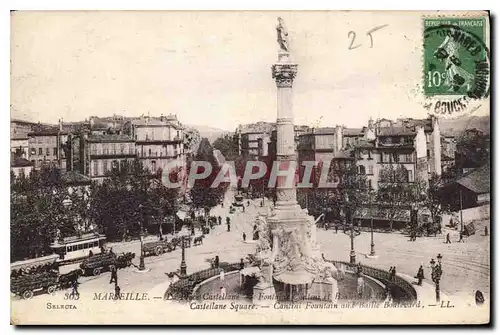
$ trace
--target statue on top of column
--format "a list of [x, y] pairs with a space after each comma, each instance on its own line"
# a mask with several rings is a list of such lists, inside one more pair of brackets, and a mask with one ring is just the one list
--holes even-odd
[[288, 52], [289, 50], [288, 32], [286, 31], [283, 23], [283, 19], [280, 17], [277, 18], [278, 21], [278, 25], [276, 26], [277, 34], [277, 40], [282, 51], [284, 51]]

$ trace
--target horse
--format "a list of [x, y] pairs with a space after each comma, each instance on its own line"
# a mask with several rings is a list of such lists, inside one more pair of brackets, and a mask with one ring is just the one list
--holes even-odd
[[195, 246], [201, 244], [203, 244], [203, 240], [205, 236], [204, 235], [200, 235], [202, 236], [195, 237], [193, 242]]

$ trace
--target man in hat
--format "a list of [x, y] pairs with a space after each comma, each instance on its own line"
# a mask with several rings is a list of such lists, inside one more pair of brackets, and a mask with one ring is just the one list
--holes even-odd
[[416, 278], [418, 279], [418, 285], [420, 286], [422, 285], [422, 281], [424, 277], [424, 273], [423, 266], [421, 265], [418, 270]]

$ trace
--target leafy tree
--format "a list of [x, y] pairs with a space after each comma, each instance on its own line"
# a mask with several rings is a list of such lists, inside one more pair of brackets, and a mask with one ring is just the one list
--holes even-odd
[[378, 190], [376, 195], [377, 203], [384, 208], [390, 223], [390, 229], [393, 230], [393, 224], [397, 214], [411, 206], [418, 205], [419, 201], [421, 187], [419, 183], [410, 183], [407, 169], [403, 165], [391, 164], [386, 166], [380, 171], [379, 178]]
[[[220, 168], [213, 154], [213, 149], [207, 138], [203, 138], [201, 142], [194, 160], [197, 161], [204, 161], [209, 163], [212, 169], [211, 173], [207, 178], [196, 180], [189, 193], [193, 206], [198, 209], [209, 209], [214, 207], [222, 201], [227, 186], [222, 183], [216, 188], [211, 187], [220, 170]], [[203, 167], [199, 167], [197, 173], [201, 173], [205, 170]], [[187, 169], [191, 169], [190, 165]]]
[[213, 148], [219, 150], [227, 160], [234, 161], [239, 157], [238, 146], [237, 142], [234, 139], [232, 135], [228, 134], [224, 134], [216, 139], [213, 144]]

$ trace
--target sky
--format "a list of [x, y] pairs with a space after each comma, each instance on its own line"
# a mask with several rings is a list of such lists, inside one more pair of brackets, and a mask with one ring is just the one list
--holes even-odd
[[[289, 33], [292, 59], [298, 66], [298, 74], [294, 82], [294, 123], [312, 126], [333, 126], [340, 123], [354, 128], [366, 125], [369, 118], [425, 117], [427, 113], [422, 92], [423, 70], [423, 31], [421, 15], [416, 12], [334, 12], [330, 11], [292, 12], [222, 12], [108, 11], [50, 12], [14, 12], [11, 21], [11, 117], [37, 122], [78, 121], [93, 116], [109, 116], [114, 114], [128, 116], [175, 114], [182, 123], [233, 130], [240, 124], [262, 121], [274, 122], [276, 118], [276, 86], [271, 76], [271, 66], [277, 59], [276, 18], [281, 15]], [[484, 115], [489, 113], [489, 102], [480, 104], [475, 113]], [[367, 32], [374, 28], [384, 26], [372, 34], [372, 41]]]

